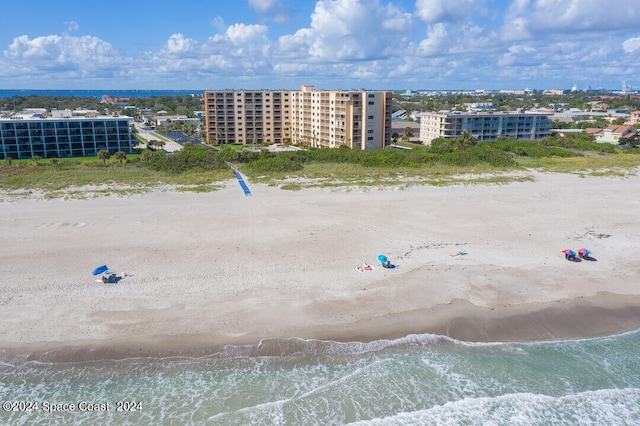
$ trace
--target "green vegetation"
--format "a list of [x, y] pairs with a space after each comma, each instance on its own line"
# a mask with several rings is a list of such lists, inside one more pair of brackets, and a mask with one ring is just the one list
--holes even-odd
[[[124, 115], [132, 114], [117, 105], [100, 103], [100, 99], [93, 97], [59, 96], [42, 96], [30, 95], [28, 96], [15, 96], [11, 98], [0, 98], [0, 109], [8, 109], [14, 111], [20, 111], [27, 108], [68, 109], [84, 108], [90, 110], [96, 110], [102, 113], [118, 113]], [[194, 111], [203, 110], [204, 101], [202, 97], [186, 95], [174, 96], [164, 95], [166, 96], [134, 97], [130, 97], [127, 104], [141, 109], [148, 108], [155, 111], [164, 110], [171, 115], [185, 115], [193, 118]]]
[[103, 112], [106, 106], [100, 103], [100, 100], [94, 97], [57, 96], [44, 96], [30, 95], [28, 96], [15, 96], [11, 98], [0, 98], [0, 108], [5, 109], [9, 109], [13, 111], [20, 111], [29, 108], [45, 108], [49, 110], [56, 109], [68, 109], [85, 108], [89, 110], [96, 110]]
[[[444, 93], [416, 94], [394, 93], [392, 108], [395, 111], [402, 109], [408, 111], [465, 110], [465, 104], [490, 102], [496, 110], [503, 111], [520, 109], [543, 108], [579, 108], [587, 111], [595, 104], [602, 102], [610, 108], [630, 107], [632, 111], [640, 109], [640, 98], [631, 94], [589, 93], [580, 92], [557, 95], [545, 94], [535, 90], [528, 94], [514, 94], [490, 92], [484, 93], [458, 93], [448, 94]], [[605, 127], [610, 124], [606, 122], [605, 126], [599, 126], [593, 123], [589, 124], [588, 127]], [[573, 127], [555, 121], [561, 127]]]
[[36, 164], [29, 160], [13, 160], [0, 162], [0, 191], [5, 192], [42, 191], [50, 196], [68, 196], [79, 188], [87, 187], [92, 189], [79, 191], [95, 194], [119, 194], [143, 192], [159, 185], [175, 186], [177, 189], [195, 191], [209, 191], [214, 189], [212, 182], [220, 182], [230, 177], [228, 169], [202, 171], [195, 168], [177, 173], [166, 170], [155, 170], [143, 163], [142, 158], [146, 155], [167, 155], [162, 152], [145, 151], [142, 155], [126, 155], [122, 162], [116, 158], [111, 159], [104, 162], [97, 157], [91, 157], [67, 159], [42, 159]]
[[93, 195], [117, 195], [140, 192], [159, 185], [168, 185], [172, 190], [206, 192], [217, 190], [223, 181], [233, 177], [226, 162], [233, 162], [250, 180], [292, 190], [308, 187], [336, 187], [427, 184], [434, 185], [489, 183], [495, 184], [532, 179], [527, 169], [585, 175], [609, 175], [624, 176], [635, 172], [640, 165], [640, 149], [636, 149], [596, 143], [586, 135], [570, 135], [566, 137], [550, 137], [540, 141], [520, 141], [504, 138], [491, 142], [479, 143], [467, 134], [457, 139], [435, 139], [431, 147], [415, 145], [409, 150], [390, 149], [365, 151], [357, 151], [346, 149], [314, 149], [273, 153], [265, 149], [259, 151], [243, 150], [228, 146], [216, 153], [204, 147], [186, 144], [183, 150], [170, 154], [160, 150], [143, 150], [141, 155], [125, 155], [121, 153], [108, 157], [104, 155], [88, 158], [58, 159], [4, 160], [0, 166], [0, 191], [7, 193], [26, 191], [41, 191], [47, 196], [79, 196], [75, 191], [89, 186]]

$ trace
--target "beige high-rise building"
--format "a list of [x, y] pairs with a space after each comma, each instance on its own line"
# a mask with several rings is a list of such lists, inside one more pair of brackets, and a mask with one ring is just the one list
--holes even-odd
[[214, 144], [229, 143], [256, 144], [265, 143], [289, 143], [307, 146], [333, 148], [344, 146], [354, 149], [376, 149], [391, 144], [391, 92], [343, 91], [331, 91], [317, 90], [312, 86], [303, 86], [301, 91], [207, 91], [204, 96], [208, 142]]
[[290, 138], [288, 127], [290, 121], [289, 104], [290, 94], [286, 91], [208, 91], [204, 93], [205, 104], [206, 126], [209, 144], [239, 143], [244, 144], [260, 144], [264, 142], [279, 143], [287, 142]]

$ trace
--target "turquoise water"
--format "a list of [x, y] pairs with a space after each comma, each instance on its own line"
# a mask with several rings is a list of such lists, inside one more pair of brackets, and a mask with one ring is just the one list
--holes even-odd
[[[314, 424], [403, 425], [423, 424], [444, 425], [640, 425], [640, 331], [615, 336], [591, 339], [528, 343], [468, 344], [433, 335], [413, 335], [394, 341], [380, 341], [364, 344], [297, 340], [266, 340], [255, 346], [227, 347], [223, 352], [204, 357], [136, 358], [122, 360], [76, 363], [20, 362], [0, 363], [0, 400], [32, 403], [28, 412], [0, 410], [0, 423], [16, 425], [49, 424], [121, 424], [310, 425]], [[48, 413], [49, 403], [74, 404], [74, 411]], [[81, 402], [97, 404], [95, 412], [83, 411], [77, 405]]]

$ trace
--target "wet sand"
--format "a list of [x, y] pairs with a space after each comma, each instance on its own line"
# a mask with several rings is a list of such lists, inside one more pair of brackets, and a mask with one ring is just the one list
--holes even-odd
[[[75, 359], [115, 358], [134, 355], [210, 353], [228, 344], [257, 344], [261, 339], [295, 337], [344, 341], [368, 341], [431, 332], [466, 341], [520, 341], [595, 336], [630, 330], [640, 326], [640, 268], [636, 259], [640, 238], [640, 177], [602, 178], [535, 173], [535, 181], [507, 184], [337, 190], [313, 189], [292, 192], [248, 182], [254, 196], [246, 198], [235, 180], [217, 192], [202, 194], [160, 191], [139, 195], [73, 200], [43, 200], [36, 197], [0, 202], [0, 254], [2, 279], [0, 283], [0, 348], [12, 356], [45, 352]], [[124, 279], [114, 286], [96, 282], [90, 271], [104, 263]], [[592, 249], [594, 261], [567, 262], [560, 249], [580, 247]], [[376, 263], [378, 254], [385, 254], [398, 268], [386, 270]], [[373, 265], [373, 271], [357, 271], [364, 262]]]

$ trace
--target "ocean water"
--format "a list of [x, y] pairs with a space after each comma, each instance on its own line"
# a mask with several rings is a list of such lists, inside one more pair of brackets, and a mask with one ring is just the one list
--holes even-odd
[[165, 96], [174, 96], [203, 95], [205, 90], [120, 90], [114, 89], [74, 90], [55, 90], [33, 89], [0, 89], [0, 98], [11, 98], [15, 96], [60, 96], [87, 97], [93, 97], [101, 99], [104, 94], [114, 97], [127, 97], [131, 98], [138, 97]]
[[142, 358], [74, 363], [14, 360], [0, 363], [1, 424], [22, 425], [46, 424], [249, 425], [640, 425], [640, 331], [613, 336], [588, 339], [523, 343], [470, 344], [432, 335], [413, 335], [393, 341], [378, 341], [366, 344], [298, 340], [265, 340], [254, 346], [228, 346], [221, 352], [202, 357]]

